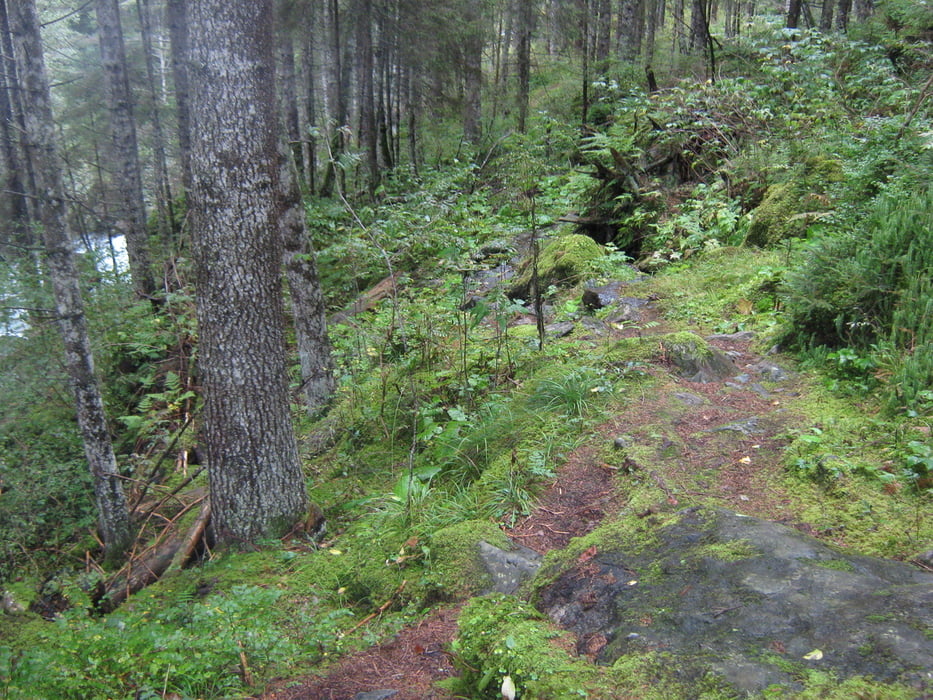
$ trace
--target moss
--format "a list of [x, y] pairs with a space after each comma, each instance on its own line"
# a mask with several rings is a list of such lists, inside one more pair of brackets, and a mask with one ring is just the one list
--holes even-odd
[[458, 635], [452, 646], [461, 672], [460, 677], [453, 682], [455, 692], [475, 698], [499, 698], [502, 681], [506, 675], [510, 676], [521, 698], [530, 699], [588, 697], [599, 684], [601, 671], [579, 657], [571, 656], [567, 650], [574, 644], [567, 634], [558, 632], [531, 606], [511, 596], [495, 594], [472, 599], [459, 614]]
[[691, 555], [695, 557], [707, 557], [724, 561], [737, 561], [756, 557], [761, 555], [761, 552], [754, 548], [747, 540], [741, 539], [726, 542], [701, 545], [695, 548], [691, 551]]
[[469, 520], [434, 531], [429, 541], [431, 564], [429, 578], [443, 596], [458, 599], [473, 595], [491, 586], [492, 581], [485, 569], [479, 555], [478, 545], [481, 540], [504, 549], [510, 548], [510, 542], [495, 523], [484, 520]]
[[857, 698], [876, 700], [912, 700], [917, 697], [917, 690], [902, 684], [888, 684], [875, 681], [867, 677], [854, 677], [840, 681], [830, 674], [811, 670], [806, 673], [803, 690], [790, 691], [779, 686], [771, 686], [762, 693], [767, 699], [790, 698], [797, 700], [850, 700]]
[[[604, 249], [590, 237], [578, 234], [571, 234], [558, 237], [548, 242], [541, 251], [538, 262], [538, 272], [539, 284], [542, 291], [551, 285], [560, 286], [571, 286], [582, 281], [585, 275], [604, 254]], [[533, 268], [532, 259], [528, 258], [523, 263], [514, 282], [508, 292], [508, 297], [529, 299]]]
[[607, 346], [603, 352], [602, 361], [606, 365], [614, 367], [625, 367], [637, 363], [650, 361], [655, 355], [657, 351], [657, 340], [653, 337], [631, 337], [621, 339]]
[[846, 572], [852, 573], [855, 572], [855, 566], [846, 560], [838, 559], [828, 559], [830, 560], [812, 561], [815, 565], [823, 568]]
[[809, 225], [829, 209], [827, 186], [840, 181], [843, 176], [840, 162], [825, 158], [811, 158], [806, 163], [802, 175], [794, 177], [786, 182], [770, 186], [762, 202], [752, 213], [752, 221], [745, 240], [746, 245], [765, 247], [772, 246], [788, 238], [804, 236]]
[[668, 654], [645, 652], [621, 657], [611, 666], [598, 666], [573, 653], [575, 643], [568, 635], [557, 630], [535, 609], [513, 597], [496, 594], [472, 599], [459, 615], [458, 636], [452, 645], [462, 675], [447, 684], [454, 693], [475, 698], [499, 698], [503, 678], [508, 675], [514, 683], [519, 697], [525, 700], [563, 700], [576, 697], [603, 698], [638, 698], [642, 700], [679, 700], [689, 698], [700, 700], [727, 700], [736, 696], [722, 680], [710, 674], [690, 679], [679, 677], [680, 669]]

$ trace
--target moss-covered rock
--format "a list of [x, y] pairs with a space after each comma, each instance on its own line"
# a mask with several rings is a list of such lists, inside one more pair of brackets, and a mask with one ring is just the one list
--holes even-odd
[[806, 163], [802, 174], [787, 181], [769, 187], [762, 202], [751, 214], [752, 220], [745, 240], [745, 244], [764, 247], [772, 246], [788, 238], [804, 236], [809, 225], [826, 213], [832, 207], [827, 193], [832, 185], [841, 181], [843, 177], [842, 168], [838, 161], [826, 158], [812, 158]]
[[478, 544], [483, 541], [500, 548], [509, 550], [511, 543], [495, 523], [485, 520], [469, 520], [435, 531], [430, 538], [431, 573], [429, 577], [442, 596], [457, 599], [477, 594], [492, 587], [492, 580], [481, 561]]
[[690, 332], [677, 332], [667, 334], [621, 339], [607, 348], [602, 358], [603, 362], [611, 366], [624, 367], [634, 363], [652, 360], [666, 361], [675, 367], [678, 374], [691, 381], [700, 382], [720, 381], [737, 373], [736, 367], [728, 357], [705, 341], [702, 337]]
[[719, 381], [738, 373], [733, 362], [721, 352], [707, 343], [703, 338], [689, 331], [664, 335], [659, 338], [659, 345], [663, 352], [663, 357], [676, 367], [679, 375], [691, 381], [705, 383]]
[[[604, 249], [591, 238], [580, 234], [569, 234], [554, 239], [545, 244], [539, 256], [538, 265], [539, 286], [542, 291], [551, 285], [560, 286], [570, 286], [581, 282], [594, 263], [604, 255]], [[530, 257], [523, 262], [515, 279], [507, 292], [509, 297], [529, 299], [531, 290], [533, 262]]]

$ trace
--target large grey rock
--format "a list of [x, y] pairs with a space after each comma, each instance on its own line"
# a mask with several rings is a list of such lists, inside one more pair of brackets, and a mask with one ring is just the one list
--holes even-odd
[[479, 544], [479, 551], [480, 557], [487, 571], [492, 579], [492, 587], [483, 593], [495, 592], [509, 594], [515, 593], [523, 582], [533, 577], [540, 565], [541, 556], [528, 548], [516, 544], [511, 551], [505, 551], [482, 540]]
[[559, 624], [575, 632], [580, 641], [603, 635], [608, 643], [598, 652], [597, 661], [610, 664], [623, 655], [660, 649], [671, 654], [685, 676], [699, 677], [711, 667], [743, 695], [758, 692], [775, 683], [796, 688], [794, 669], [829, 671], [842, 678], [868, 674], [879, 680], [908, 682], [921, 691], [933, 688], [933, 575], [906, 564], [846, 553], [782, 525], [725, 511], [689, 509], [669, 523], [620, 545], [617, 530], [584, 565], [579, 558], [558, 571], [542, 572], [555, 581], [540, 591], [541, 607]]

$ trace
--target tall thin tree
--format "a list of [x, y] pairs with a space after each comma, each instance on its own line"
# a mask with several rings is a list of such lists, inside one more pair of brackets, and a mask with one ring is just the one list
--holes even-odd
[[34, 0], [6, 0], [20, 83], [25, 95], [24, 130], [23, 137], [26, 149], [35, 166], [40, 219], [48, 272], [55, 298], [58, 322], [65, 349], [65, 364], [75, 395], [77, 419], [93, 482], [98, 513], [98, 525], [107, 558], [113, 562], [127, 550], [132, 538], [128, 509], [113, 450], [99, 387], [97, 382], [69, 231], [50, 95], [37, 14]]
[[142, 297], [151, 297], [156, 288], [152, 266], [149, 244], [133, 101], [129, 85], [125, 49], [118, 0], [95, 0], [101, 58], [107, 92], [107, 99], [110, 122], [112, 157], [114, 161], [115, 187], [119, 194], [119, 202], [117, 228], [125, 237], [130, 272], [136, 294]]

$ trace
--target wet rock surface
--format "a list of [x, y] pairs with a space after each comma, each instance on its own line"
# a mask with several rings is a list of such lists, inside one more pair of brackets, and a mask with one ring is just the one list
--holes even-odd
[[672, 522], [652, 527], [622, 546], [616, 537], [577, 559], [540, 592], [540, 608], [559, 624], [577, 634], [579, 651], [607, 665], [623, 655], [652, 649], [672, 653], [684, 677], [698, 677], [711, 668], [741, 693], [756, 693], [775, 683], [794, 688], [799, 673], [810, 669], [833, 672], [840, 678], [869, 674], [879, 680], [907, 682], [922, 692], [933, 688], [933, 575], [907, 564], [845, 553], [783, 525], [722, 510], [693, 508], [680, 512]]

